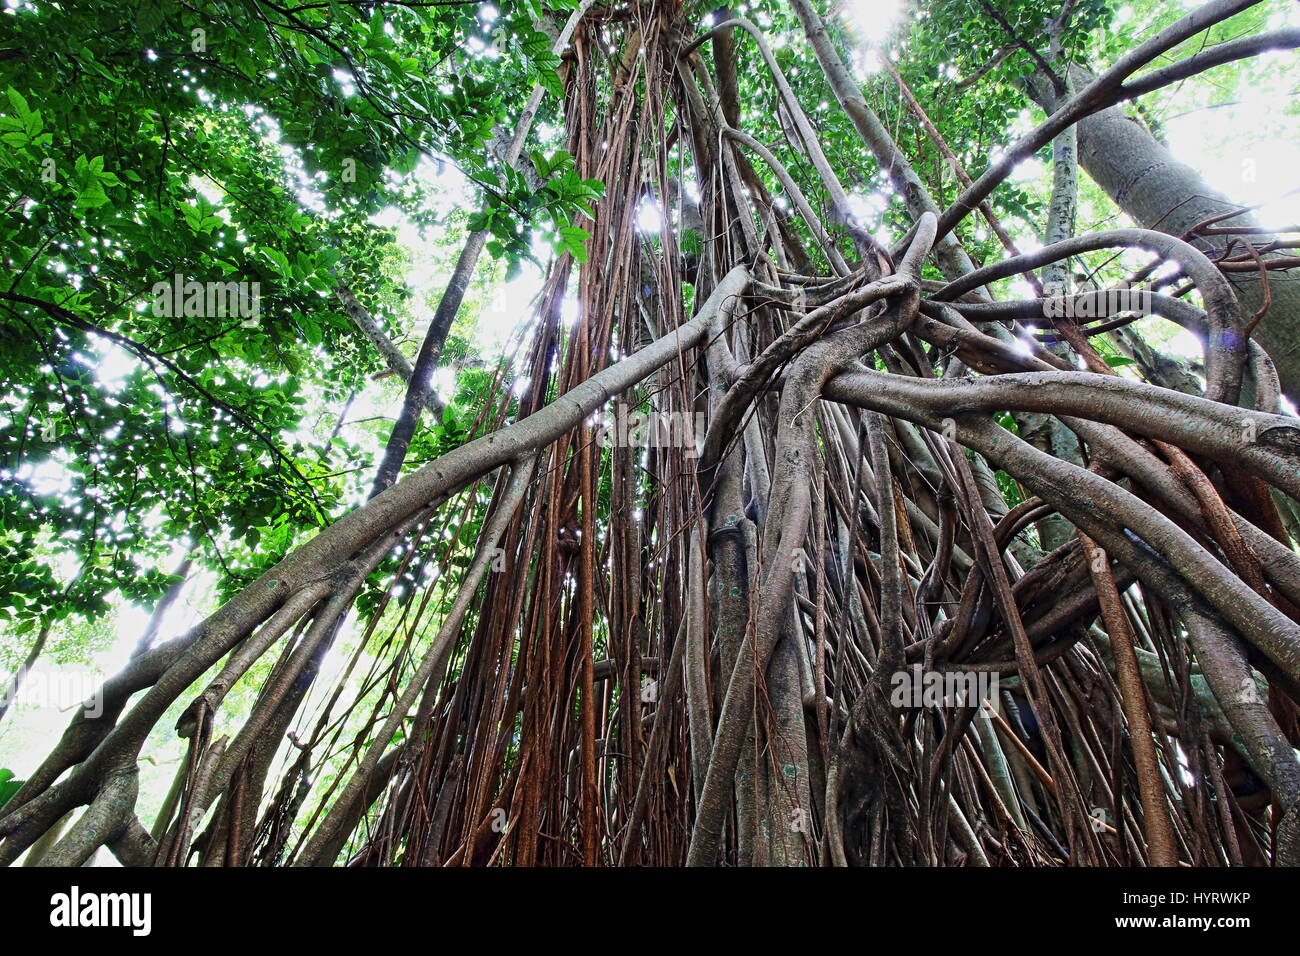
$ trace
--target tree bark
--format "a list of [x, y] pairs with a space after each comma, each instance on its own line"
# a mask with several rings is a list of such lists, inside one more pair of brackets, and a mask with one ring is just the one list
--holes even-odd
[[[1198, 171], [1181, 162], [1140, 123], [1128, 117], [1118, 105], [1084, 118], [1078, 123], [1079, 159], [1085, 171], [1137, 225], [1180, 237], [1197, 224], [1242, 207], [1208, 185]], [[1252, 334], [1275, 362], [1283, 390], [1293, 401], [1300, 397], [1300, 283], [1275, 281], [1271, 282], [1272, 304]], [[1264, 302], [1264, 286], [1257, 273], [1235, 273], [1231, 279], [1247, 323]], [[1026, 93], [1049, 113], [1055, 109], [1056, 99], [1049, 82], [1037, 78], [1026, 86]], [[1204, 251], [1221, 250], [1234, 237], [1218, 235], [1193, 242]], [[1261, 225], [1253, 215], [1244, 213], [1219, 222], [1217, 226], [1254, 227]], [[1074, 66], [1075, 87], [1081, 87], [1095, 78], [1086, 69]], [[1266, 242], [1275, 236], [1257, 235], [1250, 238]]]

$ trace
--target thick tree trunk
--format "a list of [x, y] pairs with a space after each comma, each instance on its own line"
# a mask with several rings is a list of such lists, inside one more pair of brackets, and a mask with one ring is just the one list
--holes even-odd
[[[1207, 184], [1197, 170], [1181, 162], [1142, 125], [1128, 117], [1118, 105], [1082, 119], [1078, 125], [1080, 163], [1089, 175], [1137, 225], [1178, 236], [1208, 219], [1241, 207]], [[1274, 360], [1284, 392], [1294, 401], [1300, 398], [1300, 284], [1275, 279], [1271, 282], [1272, 304], [1252, 335]], [[1264, 287], [1256, 272], [1232, 274], [1231, 278], [1247, 322], [1263, 305]], [[1055, 98], [1048, 82], [1027, 84], [1027, 92], [1044, 110], [1053, 111]], [[1213, 248], [1222, 249], [1233, 237], [1220, 235], [1196, 241], [1195, 245], [1208, 252]], [[1256, 227], [1260, 223], [1248, 213], [1215, 224], [1221, 226]], [[1092, 74], [1076, 66], [1079, 88], [1094, 78]], [[1271, 236], [1252, 236], [1257, 241], [1267, 241]]]

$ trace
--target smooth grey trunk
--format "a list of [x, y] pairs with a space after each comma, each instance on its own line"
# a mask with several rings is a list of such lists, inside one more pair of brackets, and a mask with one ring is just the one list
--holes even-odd
[[170, 609], [179, 598], [187, 582], [193, 563], [193, 556], [196, 549], [192, 546], [173, 573], [178, 580], [170, 586], [153, 609], [148, 623], [132, 652], [132, 658], [136, 658], [148, 651], [153, 645], [160, 631], [163, 620]]
[[[437, 307], [408, 379], [408, 387], [399, 416], [391, 432], [372, 487], [371, 498], [394, 485], [405, 461], [421, 412], [433, 400], [432, 379], [440, 359], [443, 346], [457, 315], [488, 237], [487, 230], [479, 230], [469, 234]], [[500, 158], [505, 165], [517, 167], [529, 132], [544, 95], [544, 88], [537, 82], [518, 121], [509, 144]], [[591, 0], [584, 0], [572, 13], [552, 45], [552, 53], [558, 55], [563, 52]]]
[[[1115, 105], [1084, 118], [1078, 123], [1079, 159], [1083, 168], [1117, 205], [1140, 226], [1178, 236], [1205, 220], [1242, 207], [1208, 185], [1198, 171], [1179, 160], [1144, 127]], [[1300, 283], [1271, 280], [1272, 304], [1252, 335], [1269, 354], [1276, 365], [1283, 391], [1294, 401], [1300, 398]], [[1247, 323], [1263, 303], [1263, 286], [1256, 272], [1234, 273], [1231, 277]], [[1036, 79], [1026, 85], [1026, 93], [1049, 113], [1055, 108], [1055, 97], [1049, 83]], [[1218, 226], [1258, 227], [1260, 223], [1253, 215], [1246, 213], [1218, 222]], [[1233, 237], [1220, 235], [1194, 241], [1204, 251], [1221, 250]], [[1071, 75], [1075, 87], [1081, 87], [1095, 77], [1076, 65]], [[1275, 237], [1260, 234], [1249, 238], [1265, 242]]]
[[[1078, 148], [1077, 127], [1071, 125], [1053, 140], [1053, 183], [1051, 200], [1043, 242], [1046, 246], [1074, 236], [1078, 199]], [[1057, 416], [1029, 412], [1017, 416], [1021, 437], [1041, 450], [1074, 464], [1083, 464], [1077, 438]], [[1038, 520], [1036, 525], [1043, 552], [1050, 553], [1074, 537], [1074, 527], [1062, 516], [1054, 511]], [[1070, 292], [1070, 275], [1067, 261], [1063, 260], [1045, 265], [1040, 276], [1047, 295], [1062, 295]], [[1052, 346], [1052, 351], [1066, 359], [1070, 355], [1065, 342]], [[1072, 93], [1072, 87], [1067, 81], [1066, 94]]]
[[31, 649], [22, 664], [9, 682], [7, 687], [0, 694], [0, 720], [5, 716], [11, 704], [16, 697], [25, 677], [34, 667], [47, 641], [51, 627], [50, 623], [46, 622], [40, 631]]
[[[335, 289], [335, 295], [356, 327], [374, 346], [390, 370], [409, 385], [414, 370], [411, 363], [384, 331], [378, 320], [361, 304], [347, 284], [340, 284]], [[442, 413], [444, 405], [435, 394], [428, 393], [425, 400], [428, 410], [439, 417]]]

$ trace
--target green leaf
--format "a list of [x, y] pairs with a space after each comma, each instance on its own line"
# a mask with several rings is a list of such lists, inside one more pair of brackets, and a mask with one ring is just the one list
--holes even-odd
[[17, 90], [12, 87], [8, 87], [6, 91], [9, 99], [19, 117], [25, 119], [31, 112], [26, 100]]
[[14, 775], [12, 771], [6, 768], [0, 768], [0, 809], [22, 788], [25, 781], [14, 779]]
[[558, 232], [559, 240], [559, 247], [564, 251], [572, 255], [576, 262], [583, 263], [587, 262], [587, 254], [585, 246], [585, 242], [590, 238], [590, 234], [580, 227], [570, 225], [560, 228]]
[[263, 247], [260, 251], [277, 269], [280, 274], [287, 278], [292, 278], [292, 272], [289, 261], [286, 255], [277, 249], [267, 247]]

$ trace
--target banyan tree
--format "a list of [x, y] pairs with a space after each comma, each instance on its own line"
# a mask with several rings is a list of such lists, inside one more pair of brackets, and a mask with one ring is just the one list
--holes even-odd
[[[0, 333], [6, 353], [3, 534], [10, 643], [35, 667], [60, 614], [17, 628], [41, 593], [84, 596], [67, 614], [105, 614], [86, 589], [162, 604], [177, 581], [154, 548], [72, 530], [153, 506], [168, 513], [161, 531], [222, 579], [208, 612], [181, 633], [151, 628], [0, 809], [0, 861], [79, 866], [102, 849], [126, 866], [1270, 865], [1300, 863], [1300, 376], [1297, 237], [1209, 186], [1170, 150], [1143, 106], [1179, 87], [1266, 63], [1295, 83], [1293, 5], [1220, 0], [1184, 10], [1148, 3], [1122, 27], [1105, 2], [921, 1], [874, 47], [822, 0], [767, 0], [720, 9], [674, 0], [457, 5], [232, 1], [207, 4], [20, 4], [0, 20], [0, 65], [8, 89]], [[423, 208], [410, 171], [431, 161], [461, 169], [470, 207], [432, 222], [442, 260], [426, 315], [408, 309], [376, 211]], [[541, 272], [510, 355], [474, 365], [458, 331], [483, 305], [477, 289], [507, 261]], [[150, 286], [173, 278], [260, 282], [261, 321], [150, 307]], [[337, 457], [341, 399], [380, 386], [399, 396], [370, 456]], [[21, 467], [62, 447], [79, 468], [77, 508], [34, 493]], [[128, 356], [131, 386], [115, 397], [72, 365], [102, 345]], [[45, 528], [89, 570], [62, 583], [25, 571]], [[169, 754], [169, 783], [146, 801], [140, 773]], [[1040, 199], [1013, 173], [1029, 160], [1044, 170]], [[293, 431], [324, 417], [324, 452]], [[1084, 227], [1082, 195], [1111, 221]], [[1200, 353], [1168, 350], [1175, 325]]]

